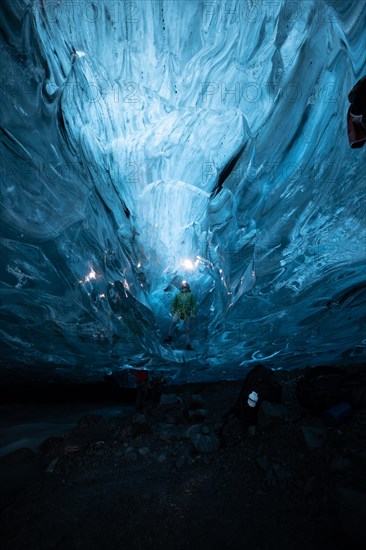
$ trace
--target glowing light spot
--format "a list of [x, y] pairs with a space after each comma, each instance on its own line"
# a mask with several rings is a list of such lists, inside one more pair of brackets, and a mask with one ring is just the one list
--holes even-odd
[[94, 267], [90, 266], [90, 272], [85, 276], [84, 280], [79, 280], [80, 285], [81, 284], [89, 282], [92, 280], [95, 280], [97, 277], [96, 273], [93, 268]]
[[105, 294], [103, 293], [101, 293], [100, 295], [99, 293], [99, 297], [100, 299], [104, 299], [105, 298]]
[[137, 267], [138, 268], [142, 267], [141, 266], [141, 262], [138, 262]]
[[182, 263], [183, 267], [190, 270], [193, 270], [195, 267], [194, 263], [189, 259], [184, 259]]
[[90, 282], [88, 281], [92, 280], [96, 279], [96, 273], [92, 267], [91, 268], [89, 273], [85, 278], [85, 282]]

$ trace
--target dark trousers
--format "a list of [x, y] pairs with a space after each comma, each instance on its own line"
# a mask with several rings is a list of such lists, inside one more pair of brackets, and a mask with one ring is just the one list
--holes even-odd
[[[190, 317], [186, 314], [184, 321], [183, 319], [185, 330], [185, 337], [186, 345], [190, 344]], [[176, 312], [173, 317], [171, 323], [169, 330], [169, 336], [172, 337], [175, 329], [180, 319], [179, 318], [178, 312]]]

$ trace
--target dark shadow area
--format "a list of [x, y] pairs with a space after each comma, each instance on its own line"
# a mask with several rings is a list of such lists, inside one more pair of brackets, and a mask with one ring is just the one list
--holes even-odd
[[[274, 379], [281, 387], [281, 403], [263, 401], [253, 426], [245, 427], [236, 415], [230, 416], [223, 429], [223, 420], [243, 393], [241, 382], [218, 382], [207, 384], [165, 386], [158, 401], [146, 400], [137, 412], [137, 400], [124, 412], [114, 409], [113, 414], [86, 414], [61, 436], [45, 439], [36, 453], [25, 447], [0, 458], [0, 527], [3, 550], [38, 550], [46, 548], [91, 550], [105, 547], [112, 549], [188, 550], [194, 548], [209, 550], [252, 548], [259, 550], [342, 550], [359, 547], [364, 538], [366, 487], [364, 433], [366, 423], [365, 408], [355, 408], [351, 414], [337, 418], [334, 424], [326, 422], [323, 413], [310, 411], [299, 402], [300, 393], [307, 401], [310, 396], [303, 393], [303, 384], [309, 370], [277, 371]], [[85, 391], [87, 396], [123, 395], [96, 391], [98, 385]], [[326, 375], [333, 373], [323, 369], [314, 374]], [[68, 388], [68, 397], [77, 390]]]
[[50, 384], [2, 385], [0, 389], [0, 403], [52, 403], [75, 402], [88, 402], [93, 403], [109, 401], [125, 401], [129, 403], [134, 401], [136, 394], [136, 390], [132, 388], [122, 387], [112, 383], [113, 382], [102, 382], [83, 384]]

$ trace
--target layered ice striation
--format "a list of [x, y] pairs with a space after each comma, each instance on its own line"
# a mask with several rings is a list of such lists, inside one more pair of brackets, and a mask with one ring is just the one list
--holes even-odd
[[[362, 0], [318, 0], [290, 1], [110, 0], [8, 0], [1, 3], [1, 266], [1, 362], [4, 375], [38, 378], [94, 379], [111, 370], [140, 365], [169, 372], [174, 379], [203, 380], [237, 377], [256, 360], [274, 367], [294, 368], [302, 365], [355, 363], [365, 361], [365, 244], [365, 151], [349, 148], [346, 124], [347, 94], [366, 69], [366, 6]], [[182, 352], [183, 333], [177, 333], [175, 347], [162, 345], [170, 320], [170, 303], [183, 278], [187, 278], [198, 300], [198, 313], [192, 328], [194, 352]]]

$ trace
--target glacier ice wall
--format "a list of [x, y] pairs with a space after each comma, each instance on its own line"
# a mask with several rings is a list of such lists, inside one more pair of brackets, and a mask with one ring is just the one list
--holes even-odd
[[[276, 367], [365, 361], [365, 244], [365, 151], [349, 149], [346, 127], [347, 95], [357, 79], [366, 73], [366, 9], [363, 0], [256, 1], [139, 0], [6, 0], [1, 3], [1, 283], [1, 372], [36, 378], [97, 378], [107, 371], [134, 365], [166, 369], [177, 379], [205, 380], [240, 376], [244, 368], [259, 360]], [[194, 353], [181, 351], [179, 333], [175, 350], [161, 345], [169, 323], [170, 303], [183, 277], [188, 278], [200, 306], [193, 327]]]

